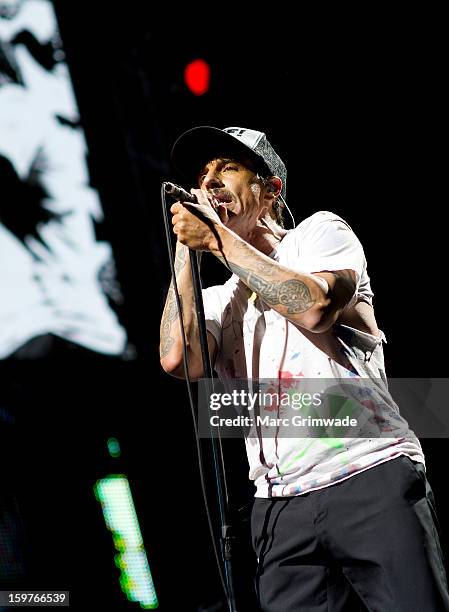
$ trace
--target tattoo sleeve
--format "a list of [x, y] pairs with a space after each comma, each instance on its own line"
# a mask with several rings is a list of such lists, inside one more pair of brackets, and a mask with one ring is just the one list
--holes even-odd
[[[177, 306], [175, 290], [172, 281], [169, 288], [165, 305], [161, 321], [160, 334], [160, 357], [163, 358], [169, 353], [174, 341], [171, 332], [173, 322], [179, 318], [178, 306]], [[184, 247], [177, 250], [175, 262], [175, 272], [177, 277], [186, 264], [188, 247]]]
[[[283, 281], [274, 280], [267, 280], [266, 277], [273, 276], [273, 271], [271, 267], [265, 264], [258, 265], [256, 272], [220, 258], [232, 271], [239, 276], [247, 286], [260, 296], [261, 299], [271, 306], [281, 305], [285, 307], [288, 314], [295, 314], [302, 313], [312, 308], [315, 302], [306, 283], [296, 279], [291, 279]], [[259, 275], [260, 273], [264, 274], [265, 278]]]
[[165, 357], [169, 352], [174, 342], [174, 340], [171, 335], [171, 331], [172, 323], [178, 319], [179, 315], [173, 283], [171, 283], [168, 293], [166, 302], [161, 322], [161, 331], [160, 354], [161, 358]]

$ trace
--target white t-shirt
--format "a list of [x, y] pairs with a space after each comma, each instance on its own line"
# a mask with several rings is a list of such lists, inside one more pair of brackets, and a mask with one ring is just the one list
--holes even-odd
[[[382, 343], [384, 335], [380, 338], [339, 323], [323, 334], [313, 334], [295, 325], [270, 308], [251, 292], [237, 276], [233, 275], [224, 285], [207, 288], [203, 292], [207, 329], [213, 334], [219, 347], [214, 367], [220, 379], [266, 379], [276, 381], [284, 391], [289, 379], [353, 379], [369, 378], [376, 381], [376, 393], [382, 400], [385, 436], [348, 438], [290, 437], [279, 432], [275, 437], [265, 437], [259, 429], [245, 439], [250, 469], [248, 476], [256, 482], [256, 497], [292, 496], [333, 484], [380, 463], [403, 454], [425, 464], [424, 457], [419, 441], [399, 413], [399, 409], [389, 394], [385, 375]], [[328, 211], [320, 211], [306, 219], [284, 237], [271, 256], [284, 266], [300, 272], [314, 272], [350, 269], [355, 271], [357, 280], [356, 291], [346, 308], [350, 308], [359, 299], [371, 304], [373, 295], [367, 270], [366, 259], [361, 244], [348, 224], [338, 216]], [[347, 367], [343, 366], [336, 353], [347, 358]]]

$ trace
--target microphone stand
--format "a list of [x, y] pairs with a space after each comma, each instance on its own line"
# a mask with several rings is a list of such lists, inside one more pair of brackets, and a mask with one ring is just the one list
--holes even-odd
[[[228, 607], [230, 612], [236, 612], [235, 597], [231, 562], [232, 554], [232, 531], [229, 519], [228, 500], [222, 453], [220, 440], [220, 458], [215, 437], [211, 434], [211, 441], [216, 477], [217, 494], [221, 523], [221, 544], [227, 590]], [[213, 376], [208, 347], [207, 336], [201, 281], [196, 250], [189, 249], [189, 253], [196, 312], [198, 323], [200, 344], [202, 356], [203, 368], [208, 396], [210, 396]], [[164, 183], [164, 190], [173, 197], [183, 196], [183, 201], [197, 202], [195, 196], [170, 183]], [[226, 493], [226, 502], [225, 504], [223, 493], [224, 488]]]

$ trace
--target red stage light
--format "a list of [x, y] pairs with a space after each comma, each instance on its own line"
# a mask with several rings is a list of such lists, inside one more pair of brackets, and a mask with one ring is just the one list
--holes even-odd
[[195, 59], [186, 66], [184, 73], [184, 79], [187, 86], [194, 95], [200, 96], [204, 94], [209, 90], [210, 74], [210, 67], [208, 63], [201, 59]]

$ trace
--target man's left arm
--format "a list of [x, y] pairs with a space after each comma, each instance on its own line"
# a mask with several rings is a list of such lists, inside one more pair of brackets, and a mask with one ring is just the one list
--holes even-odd
[[[328, 267], [332, 261], [328, 258], [313, 261], [319, 266], [314, 269], [313, 273], [301, 272], [285, 267], [256, 249], [223, 224], [218, 216], [199, 189], [193, 191], [204, 201], [200, 206], [178, 203], [172, 206], [174, 231], [180, 242], [194, 249], [210, 251], [234, 273], [268, 305], [293, 323], [316, 333], [324, 332], [332, 326], [355, 292], [356, 284], [356, 275], [353, 270], [344, 268], [336, 270], [337, 266], [333, 265], [330, 271]], [[320, 243], [321, 251], [328, 245]], [[343, 261], [353, 262], [351, 257]], [[317, 245], [313, 244], [313, 250], [317, 250]]]
[[284, 266], [263, 254], [225, 227], [217, 228], [220, 244], [215, 248], [211, 248], [211, 252], [219, 259], [268, 305], [290, 321], [315, 333], [326, 331], [334, 324], [341, 312], [353, 296], [356, 285], [356, 276], [354, 271], [348, 269], [329, 272], [325, 271], [317, 273], [300, 273]]

